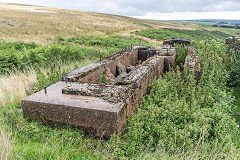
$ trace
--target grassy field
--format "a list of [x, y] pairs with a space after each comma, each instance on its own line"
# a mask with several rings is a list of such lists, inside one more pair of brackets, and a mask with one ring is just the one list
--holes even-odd
[[[162, 21], [141, 20], [133, 18], [128, 17], [104, 14], [86, 12], [82, 11], [52, 8], [48, 7], [30, 6], [4, 3], [0, 3], [0, 40], [10, 41], [14, 41], [35, 42], [39, 44], [45, 44], [54, 43], [55, 37], [60, 37], [67, 38], [77, 36], [95, 36], [118, 35], [126, 35], [132, 31], [150, 28], [171, 28], [189, 30], [203, 29], [204, 28], [200, 25], [188, 23], [185, 23]], [[207, 30], [219, 30], [211, 26], [211, 28], [207, 28]], [[229, 33], [233, 30], [224, 31]]]
[[[1, 31], [0, 58], [0, 159], [27, 159], [111, 159], [198, 159], [240, 159], [240, 141], [238, 124], [239, 126], [239, 90], [235, 89], [232, 94], [232, 88], [227, 86], [231, 69], [235, 63], [232, 59], [232, 54], [227, 55], [227, 47], [222, 43], [225, 38], [236, 31], [230, 30], [216, 30], [212, 27], [195, 24], [172, 22], [141, 20], [127, 17], [44, 7], [9, 4], [2, 4], [0, 6], [0, 27]], [[62, 75], [81, 66], [97, 61], [100, 55], [108, 56], [131, 45], [146, 45], [155, 47], [160, 45], [159, 41], [171, 38], [176, 35], [182, 38], [190, 38], [200, 41], [195, 44], [201, 61], [202, 71], [201, 80], [197, 85], [190, 72], [184, 72], [184, 79], [181, 72], [174, 70], [165, 75], [165, 79], [156, 80], [149, 89], [149, 94], [145, 96], [137, 111], [128, 123], [124, 134], [119, 137], [114, 135], [108, 140], [90, 137], [83, 134], [82, 130], [70, 127], [53, 128], [39, 122], [31, 121], [22, 111], [20, 105], [21, 99], [27, 96], [26, 89], [30, 84], [33, 88], [32, 92], [40, 90], [60, 80]], [[187, 47], [177, 45], [177, 63], [184, 62]], [[201, 42], [206, 37], [217, 40]], [[22, 42], [8, 42], [10, 41], [24, 41]]]
[[197, 24], [207, 26], [211, 26], [217, 23], [213, 22], [209, 22], [197, 21], [175, 21], [178, 22], [189, 23], [193, 24]]
[[225, 41], [226, 38], [230, 36], [230, 34], [218, 31], [199, 30], [185, 30], [175, 29], [165, 28], [161, 28], [159, 29], [146, 29], [139, 31], [132, 32], [134, 33], [134, 34], [146, 37], [151, 39], [155, 39], [159, 41], [161, 41], [167, 39], [178, 38], [182, 38], [196, 40], [200, 41], [201, 40], [206, 40], [217, 39], [223, 41]]

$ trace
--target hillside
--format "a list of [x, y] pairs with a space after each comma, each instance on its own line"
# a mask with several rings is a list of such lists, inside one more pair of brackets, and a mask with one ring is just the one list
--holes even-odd
[[48, 7], [14, 4], [4, 3], [0, 3], [0, 39], [8, 41], [18, 41], [44, 43], [51, 43], [57, 36], [61, 37], [84, 36], [95, 36], [118, 35], [127, 35], [132, 31], [144, 29], [151, 27], [156, 28], [164, 28], [185, 29], [187, 30], [204, 29], [202, 26], [196, 24], [161, 21], [142, 20], [128, 17], [107, 14], [95, 13], [73, 10], [52, 8]]

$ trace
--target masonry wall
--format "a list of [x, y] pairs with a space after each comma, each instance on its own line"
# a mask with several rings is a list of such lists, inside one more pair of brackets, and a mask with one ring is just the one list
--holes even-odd
[[[149, 83], [158, 78], [166, 71], [166, 65], [171, 66], [175, 66], [176, 50], [172, 49], [170, 54], [162, 54], [163, 51], [150, 51], [149, 53], [145, 51], [146, 48], [137, 47], [139, 48], [133, 48], [132, 52], [126, 52], [123, 54], [117, 55], [117, 54], [99, 63], [95, 63], [82, 67], [63, 76], [63, 81], [57, 83], [47, 88], [47, 95], [42, 91], [26, 98], [22, 102], [22, 108], [32, 119], [39, 120], [50, 121], [79, 127], [83, 127], [86, 132], [90, 132], [95, 136], [102, 137], [109, 137], [114, 133], [120, 135], [124, 129], [126, 123], [141, 101], [143, 96], [147, 93]], [[101, 87], [102, 84], [94, 84], [98, 78], [99, 75], [105, 73], [107, 68], [111, 69], [112, 74], [116, 75], [116, 64], [121, 63], [126, 66], [135, 65], [139, 59], [143, 60], [144, 62], [138, 65], [115, 85], [107, 85], [110, 90], [106, 90], [106, 87]], [[84, 90], [90, 89], [81, 84], [87, 82], [85, 86], [96, 87], [98, 93], [91, 94], [87, 96], [79, 94]], [[68, 93], [68, 88], [71, 88], [74, 95]], [[115, 101], [109, 100], [113, 98], [117, 99]], [[67, 94], [62, 93], [64, 89]], [[75, 91], [74, 88], [78, 88]]]
[[231, 37], [230, 37], [226, 39], [226, 43], [229, 47], [230, 48], [237, 50], [240, 50], [240, 35], [236, 35]]
[[138, 51], [137, 49], [130, 52], [126, 52], [118, 57], [112, 57], [112, 60], [104, 62], [103, 61], [100, 67], [96, 70], [90, 73], [84, 77], [77, 80], [77, 82], [83, 83], [88, 82], [94, 83], [98, 83], [99, 76], [105, 74], [106, 74], [106, 69], [108, 68], [110, 69], [112, 74], [116, 77], [116, 66], [120, 63], [127, 67], [131, 65], [133, 66], [136, 65], [136, 64], [138, 60]]

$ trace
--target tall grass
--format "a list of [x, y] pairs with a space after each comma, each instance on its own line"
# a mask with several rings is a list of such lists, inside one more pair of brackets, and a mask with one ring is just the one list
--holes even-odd
[[5, 132], [5, 131], [0, 128], [0, 159], [2, 160], [6, 160], [10, 159], [12, 152], [11, 154], [12, 150], [12, 146], [10, 140], [10, 134]]
[[[23, 7], [16, 4], [0, 4], [0, 15], [2, 18], [0, 21], [2, 25], [0, 27], [1, 32], [0, 35], [4, 40], [9, 40], [14, 41], [18, 40], [33, 41], [40, 43], [45, 42], [50, 43], [56, 36], [60, 36], [66, 38], [72, 36], [86, 36], [84, 35], [94, 36], [111, 35], [120, 32], [134, 30], [143, 28], [141, 25], [137, 24], [139, 20], [127, 17], [113, 15], [101, 14], [71, 10], [44, 7], [30, 6], [24, 6], [31, 9], [37, 9], [33, 11], [18, 9]], [[36, 12], [40, 10], [46, 10], [51, 12]], [[8, 14], [5, 13], [8, 12]]]
[[[150, 88], [149, 94], [145, 97], [136, 114], [134, 114], [126, 127], [124, 134], [120, 137], [113, 135], [109, 140], [105, 140], [89, 137], [83, 134], [82, 130], [67, 126], [60, 128], [54, 128], [45, 124], [31, 120], [20, 110], [20, 98], [12, 97], [8, 99], [4, 97], [5, 106], [0, 108], [2, 121], [2, 131], [6, 136], [5, 141], [9, 143], [12, 149], [8, 153], [10, 159], [119, 159], [222, 159], [239, 159], [239, 135], [233, 115], [233, 98], [226, 85], [229, 74], [227, 70], [228, 66], [226, 58], [226, 45], [213, 41], [210, 43], [201, 43], [196, 45], [202, 65], [202, 77], [197, 85], [192, 74], [188, 72], [171, 71], [166, 75], [166, 79], [160, 79], [153, 83]], [[24, 96], [25, 90], [24, 85], [28, 83], [23, 80], [28, 76], [33, 78], [28, 82], [34, 82], [34, 89], [41, 90], [44, 86], [48, 86], [60, 80], [63, 74], [90, 62], [85, 60], [78, 61], [58, 62], [54, 61], [49, 66], [37, 67], [29, 73], [18, 72], [16, 80], [13, 81], [14, 76], [8, 75], [3, 76], [3, 81], [9, 81], [19, 88], [15, 93]], [[185, 49], [179, 46], [183, 55], [185, 55]], [[8, 91], [2, 90], [4, 96]], [[13, 93], [12, 89], [8, 93]]]
[[1, 75], [0, 78], [0, 102], [1, 104], [5, 104], [11, 102], [13, 102], [16, 98], [19, 99], [26, 97], [26, 93], [27, 87], [33, 85], [37, 80], [36, 74], [34, 70], [32, 70], [30, 71], [25, 73], [23, 72], [16, 73], [12, 73], [8, 75]]
[[0, 43], [0, 73], [3, 74], [7, 74], [12, 71], [17, 70], [25, 71], [30, 69], [36, 69], [40, 67], [48, 67], [53, 64], [55, 64], [53, 62], [61, 61], [64, 63], [71, 61], [81, 60], [85, 58], [93, 58], [101, 56], [99, 55], [104, 55], [102, 52], [96, 49], [92, 48], [86, 48], [73, 46], [63, 45], [53, 45], [39, 46], [32, 48], [28, 48], [23, 45], [21, 49], [14, 45], [15, 46], [7, 48], [4, 46], [9, 45], [4, 43]]

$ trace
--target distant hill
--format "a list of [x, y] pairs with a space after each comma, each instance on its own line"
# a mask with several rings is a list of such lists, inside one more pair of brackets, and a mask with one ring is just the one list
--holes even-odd
[[13, 40], [22, 41], [31, 41], [40, 42], [49, 40], [54, 38], [57, 36], [63, 37], [67, 37], [87, 35], [99, 36], [112, 35], [118, 34], [123, 35], [132, 31], [139, 30], [151, 27], [154, 28], [165, 28], [188, 29], [193, 29], [197, 26], [193, 24], [188, 24], [164, 22], [160, 22], [148, 20], [144, 20], [128, 17], [116, 15], [97, 13], [80, 11], [76, 10], [62, 9], [48, 7], [28, 5], [8, 3], [0, 3], [0, 39], [2, 40], [15, 41]]
[[21, 4], [5, 3], [0, 3], [0, 40], [9, 41], [18, 41], [42, 43], [52, 43], [52, 40], [57, 37], [62, 37], [64, 38], [76, 36], [97, 36], [118, 35], [129, 36], [130, 32], [138, 30], [153, 28], [168, 28], [190, 30], [204, 29], [209, 30], [219, 30], [213, 27], [211, 28], [203, 26], [197, 24], [177, 22], [163, 21], [145, 20], [139, 19], [123, 16], [107, 14], [88, 12], [81, 11], [77, 10], [61, 9], [48, 7], [28, 5]]
[[209, 22], [222, 23], [235, 25], [238, 24], [236, 25], [240, 24], [240, 20], [233, 20], [219, 19], [201, 19], [199, 20], [189, 20], [192, 21], [205, 22]]

